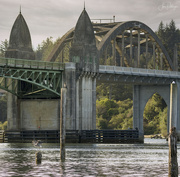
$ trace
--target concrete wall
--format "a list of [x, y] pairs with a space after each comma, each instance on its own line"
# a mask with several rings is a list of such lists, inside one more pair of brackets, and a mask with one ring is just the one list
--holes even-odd
[[85, 72], [81, 72], [79, 75], [79, 71], [76, 70], [76, 64], [74, 63], [66, 63], [65, 72], [65, 76], [64, 83], [66, 83], [67, 89], [66, 120], [66, 129], [75, 130], [89, 130], [96, 129], [96, 80], [91, 73]]
[[43, 99], [42, 100], [38, 99], [39, 100], [21, 100], [20, 103], [20, 111], [21, 129], [24, 130], [59, 130], [60, 124], [59, 119], [60, 121], [60, 116], [59, 118], [60, 112], [60, 104], [58, 99], [51, 100], [47, 100]]

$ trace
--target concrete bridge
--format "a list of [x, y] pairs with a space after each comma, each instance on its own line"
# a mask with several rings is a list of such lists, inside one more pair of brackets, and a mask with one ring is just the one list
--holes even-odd
[[[177, 50], [174, 51], [175, 55], [172, 61], [159, 39], [153, 31], [145, 24], [137, 21], [122, 22], [104, 23], [92, 23], [85, 9], [81, 13], [75, 28], [73, 28], [64, 35], [48, 57], [46, 62], [36, 61], [32, 47], [30, 33], [27, 25], [21, 13], [18, 16], [12, 28], [9, 42], [9, 46], [5, 58], [0, 58], [0, 74], [1, 78], [0, 87], [8, 91], [8, 109], [7, 107], [8, 130], [59, 130], [60, 108], [60, 100], [61, 98], [60, 91], [63, 86], [67, 86], [66, 124], [66, 128], [70, 130], [91, 130], [96, 129], [96, 82], [114, 82], [134, 84], [133, 99], [133, 118], [134, 128], [138, 128], [140, 133], [140, 137], [143, 141], [143, 114], [145, 106], [150, 97], [155, 93], [159, 93], [165, 101], [168, 107], [168, 127], [175, 126], [180, 135], [180, 111], [179, 107], [180, 93], [180, 74], [177, 70]], [[67, 50], [67, 46], [71, 46], [69, 49], [69, 63], [64, 63], [63, 51]], [[148, 66], [150, 59], [152, 64]], [[144, 58], [142, 62], [141, 57]], [[111, 64], [112, 66], [106, 65]]]

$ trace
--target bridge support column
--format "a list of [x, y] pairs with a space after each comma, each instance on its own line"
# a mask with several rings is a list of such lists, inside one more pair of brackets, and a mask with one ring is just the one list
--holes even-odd
[[133, 129], [134, 129], [138, 128], [139, 132], [139, 141], [143, 143], [144, 141], [144, 137], [143, 122], [143, 110], [141, 110], [141, 105], [140, 101], [141, 103], [140, 94], [140, 85], [134, 85], [133, 94]]
[[77, 98], [78, 105], [79, 111], [78, 109], [79, 115], [79, 130], [91, 130], [96, 128], [96, 80], [94, 79], [90, 76], [85, 75], [80, 79], [79, 83], [82, 83], [80, 84], [79, 85], [79, 98]]
[[171, 83], [170, 92], [170, 110], [169, 114], [170, 118], [169, 131], [172, 127], [176, 127], [177, 132], [178, 136], [178, 140], [180, 140], [180, 82], [176, 82], [178, 81]]
[[66, 128], [71, 130], [75, 130], [76, 128], [76, 85], [77, 87], [76, 78], [76, 64], [74, 63], [67, 63], [65, 69], [65, 78], [64, 82], [67, 86], [67, 97], [66, 104], [67, 102], [66, 113]]
[[96, 78], [93, 78], [92, 83], [92, 129], [96, 129]]
[[65, 74], [65, 78], [64, 83], [66, 83], [67, 87], [67, 97], [66, 118], [66, 129], [73, 130], [80, 130], [78, 131], [85, 130], [91, 130], [96, 128], [96, 78], [89, 72], [83, 72], [79, 74], [76, 73], [78, 73], [76, 69], [76, 63], [67, 63], [66, 65]]
[[[169, 119], [170, 101], [170, 89], [169, 85], [134, 85], [133, 96], [133, 129], [138, 128], [140, 137], [140, 141], [143, 142], [144, 140], [144, 136], [143, 119], [143, 115], [146, 104], [153, 94], [157, 93], [163, 98], [166, 103], [168, 108], [167, 123], [167, 132], [169, 132]], [[177, 100], [180, 100], [180, 96], [177, 94], [180, 94], [180, 92], [178, 93], [179, 89], [177, 92], [175, 85], [174, 91], [172, 93], [175, 98], [174, 101], [174, 105], [180, 105], [180, 102]], [[174, 107], [175, 111], [172, 112], [176, 112], [178, 111], [177, 106]], [[180, 127], [180, 125], [177, 126]], [[180, 116], [179, 112], [178, 113]], [[177, 102], [179, 103], [176, 103]], [[179, 129], [180, 131], [180, 128]]]
[[7, 96], [7, 114], [8, 126], [8, 130], [19, 130], [21, 126], [20, 123], [20, 102], [18, 98], [16, 98], [18, 97], [10, 93], [8, 93]]

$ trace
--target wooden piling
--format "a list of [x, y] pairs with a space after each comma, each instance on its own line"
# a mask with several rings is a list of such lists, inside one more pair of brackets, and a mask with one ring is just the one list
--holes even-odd
[[36, 153], [36, 164], [41, 164], [42, 159], [42, 155], [40, 151], [39, 151], [37, 152]]
[[176, 128], [174, 127], [172, 127], [170, 131], [168, 143], [169, 143], [169, 172], [168, 177], [178, 177], [178, 169], [177, 154], [177, 139]]
[[61, 91], [61, 100], [60, 115], [60, 158], [61, 162], [64, 162], [65, 160], [65, 137], [66, 133], [65, 129], [66, 113], [66, 94], [67, 90], [66, 88], [62, 88]]

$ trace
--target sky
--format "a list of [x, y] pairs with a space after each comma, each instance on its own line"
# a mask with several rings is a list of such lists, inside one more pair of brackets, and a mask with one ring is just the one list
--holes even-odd
[[[169, 23], [172, 19], [175, 21], [176, 27], [180, 29], [180, 0], [0, 0], [0, 42], [5, 40], [5, 39], [9, 40], [10, 33], [14, 22], [20, 11], [20, 5], [21, 7], [21, 12], [26, 21], [30, 31], [33, 48], [36, 49], [39, 44], [48, 37], [53, 37], [53, 40], [55, 40], [59, 37], [61, 37], [69, 30], [76, 25], [76, 23], [85, 5], [86, 10], [89, 15], [90, 19], [112, 19], [114, 15], [116, 22], [136, 20], [144, 23], [148, 26], [155, 32], [158, 28], [159, 24], [162, 20], [164, 24]], [[108, 20], [103, 22], [109, 22]]]

